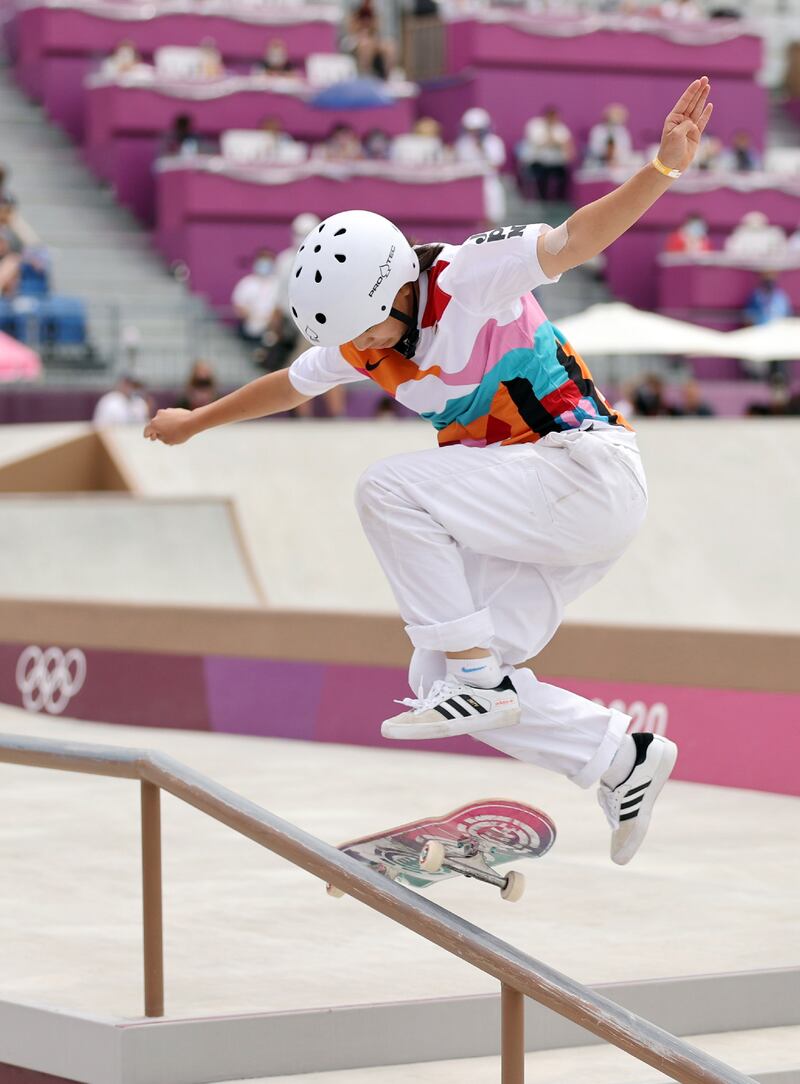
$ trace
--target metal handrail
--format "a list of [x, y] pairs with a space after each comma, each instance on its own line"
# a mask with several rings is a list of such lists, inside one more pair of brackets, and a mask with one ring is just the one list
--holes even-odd
[[524, 999], [525, 995], [683, 1084], [755, 1084], [751, 1079], [409, 889], [386, 878], [333, 847], [164, 754], [150, 750], [6, 735], [0, 737], [0, 762], [106, 776], [139, 779], [141, 783], [145, 1016], [163, 1016], [163, 976], [160, 828], [160, 789], [164, 790], [432, 942], [501, 981], [502, 1039], [502, 1084], [524, 1084]]

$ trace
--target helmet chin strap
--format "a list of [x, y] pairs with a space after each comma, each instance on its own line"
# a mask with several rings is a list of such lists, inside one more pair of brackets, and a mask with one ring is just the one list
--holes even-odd
[[412, 314], [405, 313], [393, 307], [390, 310], [390, 316], [407, 326], [407, 331], [393, 348], [408, 359], [412, 359], [415, 354], [419, 339], [418, 316], [419, 294], [416, 282], [413, 288], [414, 305]]

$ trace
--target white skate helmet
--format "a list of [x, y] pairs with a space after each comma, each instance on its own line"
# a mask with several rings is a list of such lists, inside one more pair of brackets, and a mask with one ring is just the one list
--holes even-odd
[[314, 228], [306, 237], [296, 256], [290, 277], [289, 298], [291, 312], [297, 326], [308, 341], [316, 345], [338, 346], [348, 342], [391, 315], [394, 298], [402, 286], [417, 279], [419, 275], [419, 262], [416, 254], [398, 228], [386, 218], [369, 211], [353, 210], [333, 215]]
[[297, 215], [293, 220], [291, 225], [292, 235], [298, 246], [305, 238], [320, 222], [319, 217], [312, 212], [304, 212]]

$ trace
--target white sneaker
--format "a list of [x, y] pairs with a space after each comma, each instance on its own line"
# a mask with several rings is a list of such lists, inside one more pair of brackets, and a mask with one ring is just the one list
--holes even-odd
[[382, 722], [381, 732], [383, 737], [398, 740], [434, 739], [474, 733], [508, 727], [520, 722], [519, 698], [509, 677], [505, 677], [495, 689], [483, 689], [446, 679], [436, 681], [427, 696], [396, 701], [412, 709]]
[[633, 769], [625, 780], [613, 789], [601, 781], [597, 794], [598, 801], [605, 814], [612, 829], [611, 858], [616, 864], [623, 865], [630, 861], [640, 846], [647, 832], [654, 803], [672, 771], [677, 758], [677, 746], [671, 741], [658, 735], [637, 733], [633, 736], [637, 746], [637, 755]]

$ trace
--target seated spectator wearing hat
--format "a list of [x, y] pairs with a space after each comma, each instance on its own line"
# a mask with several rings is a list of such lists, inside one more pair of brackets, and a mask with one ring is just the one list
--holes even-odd
[[745, 214], [739, 223], [725, 241], [724, 250], [728, 255], [747, 261], [774, 258], [784, 254], [786, 247], [785, 233], [780, 226], [770, 224], [767, 215], [760, 211], [752, 211]]
[[558, 109], [554, 106], [548, 106], [541, 115], [530, 119], [525, 126], [524, 137], [518, 148], [519, 163], [534, 178], [539, 198], [546, 201], [551, 199], [562, 202], [566, 199], [569, 177], [569, 167], [575, 157], [575, 146], [571, 132], [561, 119]]
[[464, 113], [461, 120], [461, 133], [454, 145], [453, 149], [456, 162], [482, 164], [493, 170], [493, 175], [487, 176], [484, 182], [484, 198], [486, 219], [489, 223], [494, 224], [504, 221], [506, 210], [505, 192], [497, 172], [504, 164], [506, 159], [506, 147], [501, 137], [491, 131], [492, 121], [489, 113], [484, 108], [472, 107]]
[[734, 134], [731, 146], [728, 150], [723, 152], [722, 157], [723, 168], [736, 172], [750, 172], [760, 170], [762, 166], [762, 160], [760, 155], [753, 145], [752, 136], [746, 130], [741, 130]]
[[632, 137], [627, 126], [628, 110], [623, 104], [611, 104], [604, 109], [602, 121], [592, 127], [589, 133], [585, 164], [590, 166], [610, 168], [627, 164], [631, 159], [633, 152]]
[[671, 253], [699, 254], [711, 251], [712, 246], [708, 236], [708, 226], [704, 217], [697, 212], [689, 214], [682, 225], [668, 236], [665, 246], [664, 251]]
[[395, 48], [392, 42], [381, 37], [378, 18], [372, 0], [362, 0], [359, 4], [351, 10], [347, 23], [347, 33], [344, 43], [345, 49], [354, 55], [359, 74], [387, 80], [395, 62]]
[[97, 402], [93, 415], [94, 426], [101, 427], [120, 425], [145, 424], [151, 415], [152, 409], [144, 392], [141, 380], [132, 374], [126, 372], [120, 376], [114, 389], [104, 394]]
[[281, 38], [273, 38], [269, 42], [257, 67], [257, 71], [273, 76], [292, 76], [295, 72], [295, 65], [290, 59], [286, 43]]
[[251, 272], [238, 281], [232, 293], [231, 302], [239, 322], [238, 328], [240, 336], [247, 342], [260, 344], [276, 305], [279, 285], [275, 269], [274, 253], [270, 250], [263, 247], [257, 254], [253, 263]]

